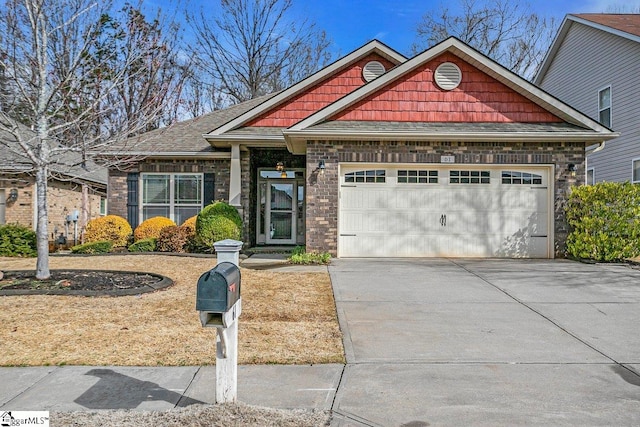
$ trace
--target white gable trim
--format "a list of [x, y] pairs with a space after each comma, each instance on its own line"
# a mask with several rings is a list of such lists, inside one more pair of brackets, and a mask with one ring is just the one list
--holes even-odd
[[587, 128], [600, 133], [610, 134], [612, 131], [549, 94], [470, 47], [454, 37], [451, 37], [398, 66], [372, 82], [352, 92], [339, 100], [290, 127], [291, 131], [302, 131], [327, 119], [368, 96], [435, 57], [447, 51], [452, 53], [499, 81], [551, 113], [569, 123]]
[[600, 24], [569, 14], [565, 16], [565, 17], [555, 38], [546, 54], [541, 66], [533, 80], [534, 83], [539, 85], [545, 76], [558, 51], [570, 29], [574, 22], [614, 35], [640, 43], [640, 37], [623, 31], [618, 30], [608, 26]]
[[303, 92], [326, 78], [332, 74], [353, 62], [372, 53], [376, 53], [396, 64], [404, 63], [408, 59], [384, 44], [377, 40], [373, 40], [330, 65], [283, 91], [261, 104], [212, 131], [204, 137], [219, 135], [223, 134], [239, 127], [291, 98]]

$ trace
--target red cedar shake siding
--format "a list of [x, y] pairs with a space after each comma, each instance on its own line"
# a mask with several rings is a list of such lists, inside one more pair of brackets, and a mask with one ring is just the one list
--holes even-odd
[[[561, 122], [561, 120], [508, 87], [452, 54], [445, 53], [421, 66], [401, 79], [381, 88], [378, 92], [355, 104], [333, 117], [332, 120], [410, 122], [521, 122], [526, 123]], [[456, 89], [449, 91], [443, 90], [436, 86], [433, 76], [435, 69], [444, 62], [451, 62], [457, 65], [462, 73], [462, 81]]]
[[317, 84], [308, 90], [298, 95], [250, 122], [245, 126], [268, 127], [288, 127], [307, 117], [347, 94], [360, 87], [366, 83], [362, 76], [362, 68], [370, 61], [377, 61], [383, 64], [387, 71], [395, 66], [391, 62], [377, 55], [372, 54], [341, 70], [327, 79]]

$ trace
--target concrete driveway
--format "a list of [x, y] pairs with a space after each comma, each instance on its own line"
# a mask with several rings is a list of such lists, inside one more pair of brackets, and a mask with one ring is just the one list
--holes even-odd
[[640, 271], [625, 265], [593, 265], [561, 260], [394, 259], [338, 259], [329, 267], [345, 344], [347, 363], [334, 403], [334, 426], [513, 426], [517, 425], [640, 426]]

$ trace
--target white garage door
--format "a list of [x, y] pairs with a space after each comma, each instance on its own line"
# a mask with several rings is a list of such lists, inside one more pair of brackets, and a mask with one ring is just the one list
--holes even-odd
[[549, 167], [485, 166], [481, 167], [461, 165], [422, 167], [409, 166], [390, 167], [386, 165], [341, 165], [340, 174], [339, 231], [338, 253], [339, 257], [518, 257], [551, 258], [550, 202]]

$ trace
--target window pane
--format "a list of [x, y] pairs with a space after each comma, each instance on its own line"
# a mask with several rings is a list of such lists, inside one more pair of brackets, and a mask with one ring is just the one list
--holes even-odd
[[175, 204], [201, 204], [201, 175], [175, 175]]
[[639, 182], [640, 180], [640, 160], [635, 160], [633, 163], [633, 182]]
[[599, 93], [599, 107], [600, 109], [607, 108], [611, 106], [611, 100], [610, 96], [611, 92], [610, 93], [610, 88], [602, 89]]
[[174, 211], [174, 222], [179, 225], [183, 225], [184, 221], [193, 216], [197, 215], [200, 211], [200, 207], [194, 206], [183, 206], [179, 207], [176, 207]]
[[169, 206], [145, 206], [143, 209], [143, 221], [153, 217], [160, 216], [170, 218]]
[[150, 203], [169, 204], [169, 175], [147, 175], [143, 177], [143, 203]]
[[610, 127], [611, 125], [610, 108], [607, 108], [599, 112], [599, 122], [603, 125], [607, 127]]

